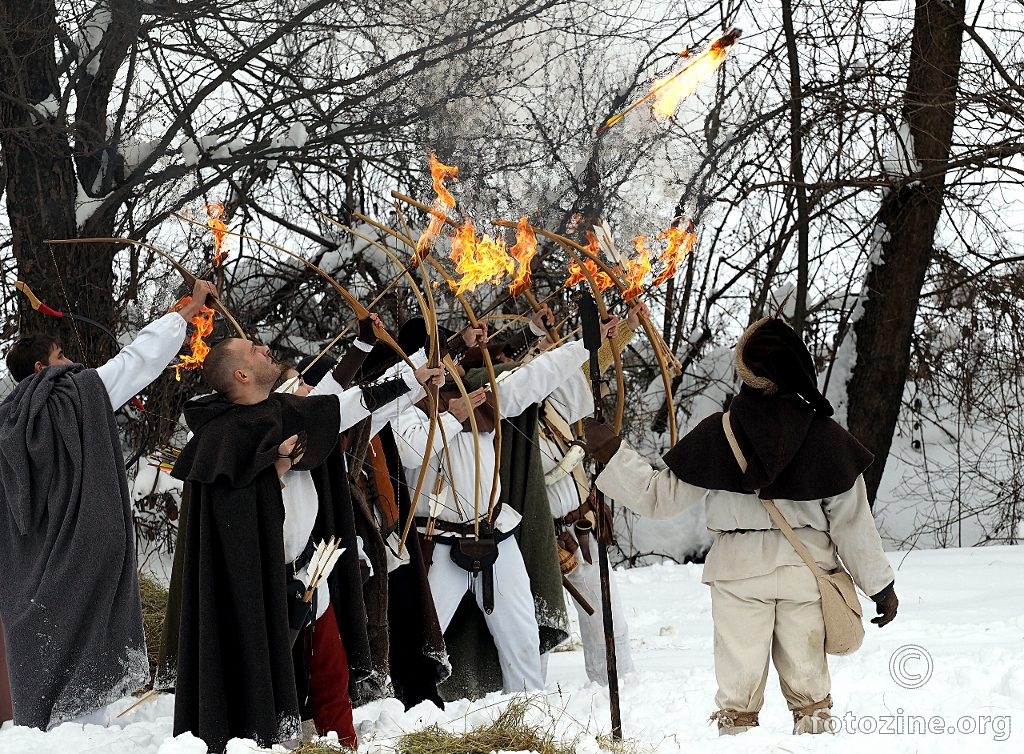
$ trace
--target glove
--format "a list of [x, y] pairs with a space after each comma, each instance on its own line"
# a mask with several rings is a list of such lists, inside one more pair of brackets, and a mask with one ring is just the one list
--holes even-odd
[[377, 337], [374, 331], [374, 325], [371, 317], [367, 317], [358, 321], [358, 326], [357, 339], [368, 345], [372, 345], [376, 343]]
[[608, 463], [620, 447], [622, 440], [608, 425], [598, 422], [592, 418], [584, 419], [584, 429], [588, 453], [599, 463], [603, 465]]
[[885, 626], [889, 623], [896, 617], [898, 605], [898, 599], [894, 589], [894, 582], [892, 582], [880, 592], [870, 597], [876, 603], [876, 610], [878, 617], [872, 618], [871, 622], [881, 627]]

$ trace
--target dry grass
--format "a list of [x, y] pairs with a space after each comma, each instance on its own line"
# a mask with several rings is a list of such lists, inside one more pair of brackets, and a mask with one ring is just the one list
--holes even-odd
[[328, 741], [304, 741], [301, 745], [294, 749], [292, 749], [290, 754], [342, 754], [354, 751], [336, 742]]
[[597, 736], [596, 740], [601, 749], [612, 754], [652, 754], [657, 749], [652, 745], [638, 742], [628, 738], [617, 740], [613, 739], [610, 734], [602, 734]]
[[400, 738], [396, 750], [398, 754], [490, 754], [495, 751], [528, 751], [540, 754], [575, 754], [575, 742], [566, 744], [556, 741], [552, 731], [526, 723], [526, 716], [532, 704], [528, 697], [513, 699], [492, 723], [478, 727], [463, 733], [449, 732], [436, 725], [404, 735]]
[[139, 582], [142, 604], [143, 621], [151, 674], [156, 667], [164, 621], [168, 591], [157, 581], [147, 574], [140, 572], [139, 577]]

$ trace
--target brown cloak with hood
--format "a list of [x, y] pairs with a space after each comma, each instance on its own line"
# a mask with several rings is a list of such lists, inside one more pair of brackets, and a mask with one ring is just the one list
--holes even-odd
[[737, 344], [735, 357], [738, 372], [744, 384], [729, 406], [731, 426], [750, 464], [745, 473], [740, 472], [722, 428], [721, 412], [706, 418], [663, 456], [666, 464], [679, 479], [699, 487], [745, 493], [759, 491], [766, 498], [815, 501], [848, 491], [874, 458], [849, 432], [831, 418], [834, 409], [817, 388], [813, 359], [795, 331], [778, 318], [764, 318], [750, 326]]

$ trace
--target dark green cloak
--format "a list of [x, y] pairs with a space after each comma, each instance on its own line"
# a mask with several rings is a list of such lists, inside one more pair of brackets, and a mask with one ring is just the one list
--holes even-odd
[[[500, 464], [501, 493], [499, 498], [500, 504], [510, 506], [522, 515], [522, 521], [516, 535], [530, 578], [539, 629], [540, 653], [548, 652], [568, 638], [568, 620], [555, 541], [554, 525], [548, 500], [537, 434], [539, 403], [519, 415], [501, 421], [502, 441]], [[502, 689], [502, 678], [496, 648], [473, 596], [468, 592], [444, 636], [452, 668], [452, 675], [439, 688], [442, 697], [448, 701], [464, 698], [477, 698]], [[484, 370], [475, 370], [468, 373], [465, 382], [469, 390], [488, 382]]]

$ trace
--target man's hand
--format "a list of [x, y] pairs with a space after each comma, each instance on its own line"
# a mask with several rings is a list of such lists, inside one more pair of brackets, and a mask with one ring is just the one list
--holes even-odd
[[427, 365], [423, 365], [414, 371], [415, 376], [418, 383], [425, 386], [429, 384], [435, 385], [439, 387], [444, 385], [445, 381], [445, 369], [442, 367], [431, 367]]
[[547, 329], [553, 327], [555, 323], [554, 315], [549, 306], [545, 304], [531, 316], [530, 321], [531, 329], [534, 334], [543, 335], [547, 334]]
[[629, 309], [628, 315], [626, 320], [626, 324], [630, 329], [635, 331], [641, 327], [641, 317], [650, 318], [650, 311], [646, 304], [639, 302]]
[[876, 612], [879, 617], [872, 618], [871, 622], [875, 624], [879, 627], [883, 627], [892, 621], [896, 616], [899, 602], [894, 589], [894, 583], [890, 583], [887, 587], [880, 592], [870, 597], [876, 603]]
[[379, 316], [375, 313], [370, 313], [368, 317], [359, 320], [357, 336], [358, 340], [368, 345], [372, 345], [376, 343], [378, 330], [383, 331], [384, 328]]
[[191, 321], [202, 309], [206, 304], [207, 298], [217, 298], [218, 292], [213, 283], [205, 280], [197, 279], [194, 284], [190, 302], [177, 311], [187, 322]]
[[480, 323], [480, 328], [467, 328], [462, 331], [461, 336], [466, 346], [470, 348], [485, 345], [487, 340], [487, 328], [486, 323]]
[[619, 316], [612, 315], [607, 322], [602, 322], [601, 327], [601, 332], [602, 340], [616, 337], [618, 327], [620, 320]]
[[289, 437], [280, 444], [278, 448], [278, 459], [275, 463], [275, 468], [279, 476], [282, 475], [300, 461], [304, 454], [306, 446], [306, 434], [304, 432]]
[[461, 395], [453, 398], [449, 401], [448, 410], [461, 424], [468, 419], [470, 411], [486, 402], [487, 396], [487, 392], [486, 388], [480, 388], [468, 393], [469, 404]]
[[622, 439], [606, 424], [599, 422], [590, 416], [583, 420], [587, 452], [602, 465], [607, 464], [619, 449]]

